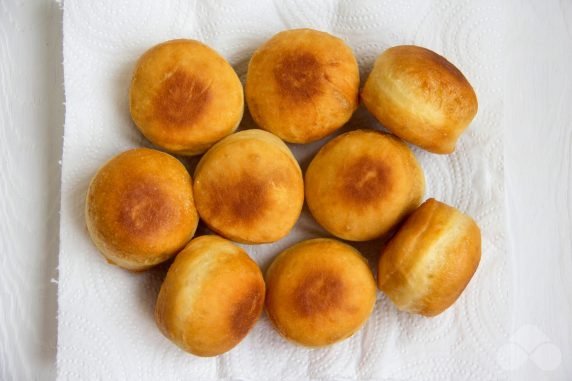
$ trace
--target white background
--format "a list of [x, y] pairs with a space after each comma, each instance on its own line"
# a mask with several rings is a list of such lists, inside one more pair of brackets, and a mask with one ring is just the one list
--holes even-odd
[[[512, 379], [572, 379], [572, 0], [522, 0], [511, 2], [510, 22], [507, 26], [505, 88], [505, 158], [508, 243], [514, 266], [515, 282], [513, 327], [515, 332], [533, 332], [532, 327], [541, 331], [556, 347], [561, 355], [560, 366], [548, 372], [529, 361], [510, 373]], [[24, 1], [0, 0], [0, 367], [0, 380], [54, 379], [55, 373], [57, 286], [52, 280], [57, 278], [58, 225], [61, 138], [63, 133], [64, 105], [61, 41], [61, 9], [53, 0]]]

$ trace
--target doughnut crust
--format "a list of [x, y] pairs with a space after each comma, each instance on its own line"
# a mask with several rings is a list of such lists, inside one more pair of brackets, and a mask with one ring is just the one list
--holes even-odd
[[387, 233], [406, 216], [418, 206], [424, 191], [424, 175], [413, 153], [402, 141], [391, 135], [372, 130], [357, 130], [340, 135], [322, 147], [310, 164], [305, 174], [305, 191], [308, 207], [318, 223], [332, 234], [343, 239], [353, 241], [364, 241], [373, 239]]
[[467, 127], [477, 113], [478, 106], [476, 94], [468, 81], [458, 69], [443, 57], [432, 51], [418, 46], [396, 46], [385, 51], [378, 57], [361, 93], [361, 97], [366, 107], [382, 125], [401, 138], [426, 150], [434, 153], [445, 154], [453, 152], [458, 138]]
[[156, 322], [163, 334], [182, 349], [198, 356], [216, 356], [233, 348], [246, 336], [258, 319], [263, 309], [265, 293], [265, 285], [262, 274], [256, 263], [239, 247], [224, 239], [213, 235], [196, 237], [177, 256], [170, 268], [160, 290], [155, 311]]
[[202, 153], [217, 141], [230, 134], [236, 129], [242, 117], [244, 105], [242, 85], [236, 73], [225, 59], [209, 47], [195, 40], [178, 39], [165, 42], [151, 48], [139, 59], [132, 78], [130, 92], [130, 110], [133, 121], [144, 136], [158, 146], [177, 154], [186, 155], [194, 155]]
[[268, 315], [280, 334], [286, 338], [304, 346], [315, 347], [326, 346], [350, 337], [362, 326], [370, 315], [375, 304], [376, 294], [375, 281], [366, 261], [357, 250], [348, 245], [333, 239], [312, 239], [298, 243], [279, 254], [269, 268], [266, 277], [267, 285], [266, 306]]
[[143, 270], [167, 260], [179, 251], [192, 238], [198, 223], [198, 216], [194, 204], [191, 178], [183, 165], [172, 156], [152, 149], [139, 148], [127, 151], [115, 157], [102, 166], [93, 178], [87, 193], [85, 215], [87, 227], [93, 242], [109, 262], [130, 270]]
[[469, 282], [476, 270], [481, 256], [481, 237], [480, 230], [473, 219], [454, 208], [430, 198], [418, 208], [407, 220], [383, 250], [379, 261], [378, 274], [378, 285], [400, 310], [427, 316], [435, 316], [450, 307], [458, 298]]
[[350, 48], [342, 40], [327, 33], [309, 29], [295, 29], [281, 32], [275, 35], [254, 53], [249, 64], [246, 85], [246, 96], [250, 113], [258, 126], [275, 134], [287, 142], [296, 143], [306, 143], [318, 140], [330, 134], [347, 122], [358, 105], [359, 73], [357, 62]]
[[275, 241], [287, 235], [299, 217], [303, 205], [304, 195], [302, 174], [298, 163], [286, 145], [278, 138], [270, 133], [260, 130], [245, 130], [232, 135], [224, 139], [211, 148], [201, 159], [195, 171], [194, 190], [198, 213], [210, 229], [231, 240], [244, 243], [265, 243]]

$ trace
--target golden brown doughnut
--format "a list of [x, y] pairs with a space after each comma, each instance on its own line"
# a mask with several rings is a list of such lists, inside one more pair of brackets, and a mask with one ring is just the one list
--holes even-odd
[[478, 106], [476, 94], [467, 80], [457, 68], [443, 57], [430, 50], [416, 46], [397, 46], [387, 50], [378, 57], [361, 93], [361, 97], [366, 107], [382, 125], [398, 136], [407, 141], [434, 153], [444, 154], [453, 152], [458, 138], [467, 127], [477, 113]]
[[207, 46], [195, 40], [178, 39], [165, 42], [151, 48], [139, 59], [133, 75], [130, 91], [130, 110], [133, 121], [145, 137], [155, 144], [172, 152], [184, 155], [194, 155], [202, 153], [217, 141], [233, 132], [241, 121], [244, 105], [242, 85], [234, 70], [224, 58]]
[[262, 274], [255, 262], [239, 247], [224, 239], [213, 235], [195, 238], [178, 254], [170, 268], [160, 290], [155, 311], [155, 318], [158, 326], [164, 335], [184, 350], [199, 356], [216, 356], [233, 348], [246, 336], [258, 319], [262, 311], [265, 294], [265, 286]]
[[246, 243], [263, 243], [275, 241], [287, 235], [300, 215], [304, 199], [303, 180], [299, 165], [287, 146], [278, 138], [270, 133], [260, 130], [245, 130], [232, 135], [222, 140], [210, 149], [201, 159], [195, 171], [194, 192], [198, 212], [205, 223], [214, 231], [234, 241]]
[[308, 206], [316, 221], [332, 234], [343, 239], [354, 241], [366, 241], [384, 235], [419, 205], [424, 191], [424, 175], [413, 153], [402, 141], [391, 135], [371, 130], [355, 130], [341, 135], [329, 142], [319, 151], [310, 164], [305, 174], [305, 193]]
[[127, 151], [115, 157], [102, 166], [91, 181], [86, 198], [86, 222], [91, 238], [101, 253], [112, 263], [130, 270], [143, 270], [167, 260], [175, 254], [192, 238], [198, 223], [198, 216], [194, 204], [191, 178], [183, 165], [172, 156], [155, 150], [141, 148]]
[[287, 249], [277, 256], [269, 268], [266, 277], [267, 285], [266, 306], [269, 317], [281, 335], [299, 344], [312, 347], [318, 347], [332, 344], [351, 336], [363, 325], [372, 312], [376, 298], [376, 290], [375, 281], [366, 261], [357, 250], [348, 245], [333, 239], [311, 239], [299, 243]]
[[275, 35], [254, 53], [249, 64], [246, 85], [246, 96], [249, 109], [254, 120], [260, 127], [275, 134], [287, 142], [296, 143], [308, 143], [325, 137], [347, 122], [358, 105], [359, 73], [357, 62], [351, 50], [342, 40], [327, 33], [309, 29], [296, 29], [281, 32]]
[[454, 208], [430, 198], [418, 208], [407, 220], [383, 250], [379, 261], [378, 274], [378, 285], [400, 310], [430, 316], [439, 314], [451, 306], [458, 298], [469, 282], [476, 270], [481, 256], [481, 238], [480, 231], [473, 219]]

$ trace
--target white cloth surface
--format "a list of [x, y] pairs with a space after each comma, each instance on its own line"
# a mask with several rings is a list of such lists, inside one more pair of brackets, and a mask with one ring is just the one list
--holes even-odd
[[[504, 194], [502, 127], [503, 95], [501, 89], [504, 8], [495, 0], [470, 1], [312, 1], [158, 1], [145, 0], [85, 2], [70, 0], [64, 2], [64, 69], [66, 100], [66, 114], [62, 176], [61, 233], [59, 276], [58, 371], [59, 379], [122, 379], [262, 380], [442, 379], [496, 379], [505, 377], [496, 350], [507, 340], [510, 320], [512, 279], [505, 241]], [[358, 58], [363, 83], [377, 55], [390, 46], [401, 44], [419, 44], [441, 53], [459, 67], [475, 87], [479, 100], [479, 113], [452, 155], [439, 156], [414, 148], [425, 172], [427, 183], [426, 195], [454, 205], [474, 217], [482, 228], [483, 256], [477, 273], [455, 306], [439, 316], [431, 319], [401, 313], [379, 292], [375, 311], [363, 329], [350, 339], [325, 349], [306, 349], [284, 341], [273, 329], [264, 315], [247, 338], [232, 351], [216, 358], [200, 358], [184, 353], [164, 338], [154, 324], [152, 311], [164, 268], [136, 275], [107, 264], [91, 242], [84, 224], [84, 200], [89, 180], [101, 164], [121, 151], [141, 145], [150, 146], [135, 129], [129, 117], [127, 96], [131, 72], [138, 57], [153, 44], [172, 38], [193, 38], [205, 42], [227, 58], [244, 81], [249, 57], [258, 46], [281, 29], [309, 27], [330, 32], [346, 40]], [[282, 249], [302, 239], [327, 235], [305, 211], [290, 236], [272, 245], [244, 246], [264, 269]], [[343, 130], [381, 127], [361, 107]], [[303, 168], [326, 140], [304, 146], [290, 145]], [[381, 241], [355, 245], [374, 264], [381, 246]], [[242, 128], [255, 127], [247, 115]], [[185, 160], [191, 168], [194, 160]]]

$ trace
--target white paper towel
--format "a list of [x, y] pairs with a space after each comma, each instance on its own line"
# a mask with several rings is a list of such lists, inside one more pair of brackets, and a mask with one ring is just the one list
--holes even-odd
[[[65, 0], [64, 5], [64, 51], [66, 110], [63, 168], [59, 292], [58, 373], [60, 379], [153, 380], [239, 380], [496, 379], [505, 377], [496, 360], [497, 350], [506, 341], [510, 316], [511, 274], [505, 245], [503, 199], [501, 56], [504, 11], [497, 0], [467, 1], [351, 1], [347, 0], [279, 1], [100, 0], [96, 1]], [[84, 199], [89, 180], [100, 165], [117, 153], [141, 145], [150, 146], [133, 127], [128, 110], [128, 87], [135, 60], [150, 46], [165, 40], [184, 37], [198, 39], [215, 48], [231, 62], [243, 81], [251, 52], [278, 31], [305, 26], [333, 33], [347, 41], [358, 57], [363, 82], [376, 56], [391, 45], [418, 44], [439, 52], [456, 64], [474, 85], [479, 99], [479, 114], [460, 141], [456, 153], [444, 157], [414, 149], [424, 168], [427, 181], [426, 195], [447, 202], [476, 217], [483, 234], [483, 258], [475, 277], [454, 307], [432, 320], [399, 312], [380, 292], [375, 310], [365, 327], [350, 339], [325, 349], [303, 349], [281, 339], [264, 315], [247, 338], [230, 353], [214, 358], [200, 358], [184, 353], [162, 336], [155, 326], [152, 311], [165, 267], [142, 274], [133, 274], [107, 264], [90, 241], [84, 222]], [[264, 269], [280, 250], [304, 238], [328, 235], [318, 227], [306, 211], [290, 235], [275, 244], [245, 247]], [[380, 127], [366, 111], [360, 108], [345, 129]], [[323, 141], [304, 146], [290, 145], [304, 169]], [[374, 263], [382, 242], [355, 245]], [[254, 127], [247, 114], [242, 128]]]

